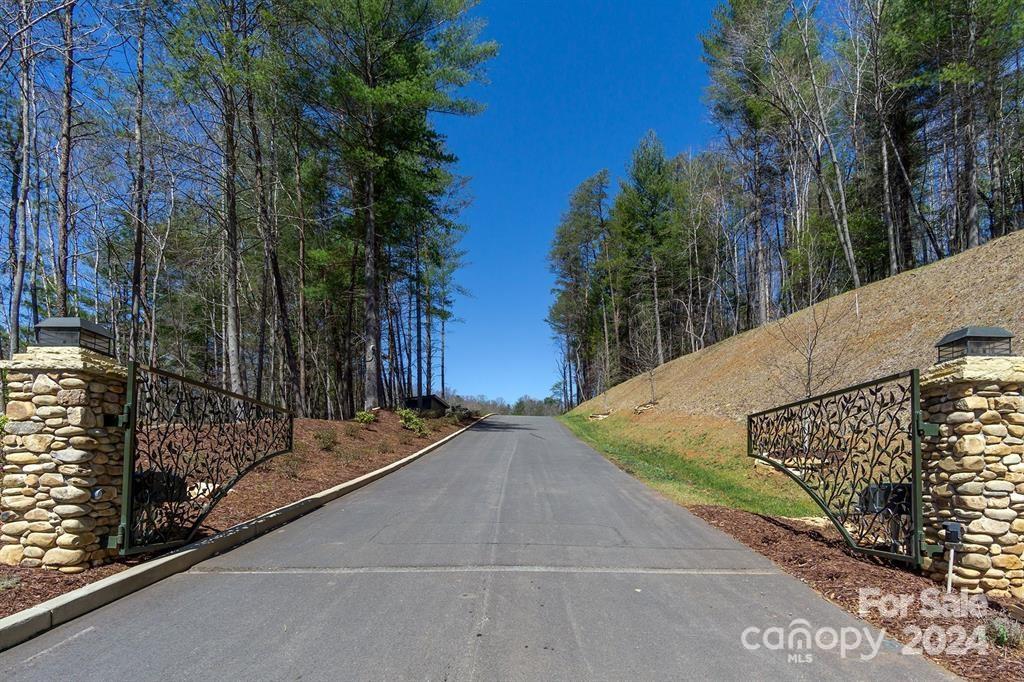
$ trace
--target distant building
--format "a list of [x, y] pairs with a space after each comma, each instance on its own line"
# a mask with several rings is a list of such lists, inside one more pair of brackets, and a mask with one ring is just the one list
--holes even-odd
[[407, 409], [422, 410], [428, 412], [445, 412], [449, 408], [449, 404], [439, 396], [435, 394], [422, 396], [422, 406], [421, 408], [420, 397], [412, 396], [405, 399], [404, 405]]

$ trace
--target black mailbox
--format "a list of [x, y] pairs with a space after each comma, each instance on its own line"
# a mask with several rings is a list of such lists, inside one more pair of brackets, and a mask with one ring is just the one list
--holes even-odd
[[912, 495], [911, 484], [883, 482], [869, 485], [860, 494], [860, 508], [863, 513], [877, 514], [884, 512], [888, 512], [894, 515], [911, 515], [911, 501]]
[[79, 347], [94, 351], [109, 356], [113, 356], [113, 335], [108, 329], [100, 325], [74, 317], [60, 317], [44, 319], [35, 326], [37, 345], [45, 347]]

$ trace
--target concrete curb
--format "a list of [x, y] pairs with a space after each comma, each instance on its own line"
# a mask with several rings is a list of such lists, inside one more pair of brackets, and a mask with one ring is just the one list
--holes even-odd
[[4, 618], [0, 619], [0, 651], [8, 649], [50, 629], [166, 578], [186, 570], [199, 563], [286, 524], [326, 504], [385, 476], [420, 458], [493, 415], [488, 415], [409, 456], [352, 480], [286, 505], [170, 553], [95, 582]]

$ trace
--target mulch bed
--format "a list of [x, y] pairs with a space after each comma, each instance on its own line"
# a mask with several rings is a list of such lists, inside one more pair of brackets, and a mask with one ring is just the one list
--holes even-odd
[[450, 434], [466, 424], [455, 425], [443, 419], [427, 420], [430, 436], [420, 437], [402, 427], [396, 414], [380, 410], [377, 422], [365, 426], [349, 421], [295, 420], [293, 452], [275, 458], [242, 479], [228, 494], [205, 521], [204, 530], [211, 533], [223, 530], [289, 503], [356, 478], [405, 457]]
[[[201, 528], [199, 536], [210, 535], [290, 503], [361, 476], [403, 458], [452, 433], [470, 422], [457, 425], [445, 419], [427, 420], [429, 436], [420, 437], [402, 427], [396, 414], [380, 410], [376, 423], [365, 425], [350, 422], [296, 419], [293, 451], [270, 460], [244, 477], [214, 509]], [[142, 555], [70, 575], [56, 571], [0, 566], [0, 617], [7, 616], [119, 572], [152, 557]]]
[[[888, 636], [905, 644], [910, 643], [912, 633], [906, 629], [916, 627], [924, 632], [930, 625], [945, 629], [958, 625], [969, 633], [1003, 615], [1001, 605], [991, 602], [985, 617], [929, 617], [921, 611], [920, 599], [914, 599], [905, 617], [886, 618], [874, 608], [865, 615], [859, 615], [860, 600], [859, 589], [875, 587], [885, 594], [918, 596], [925, 589], [939, 587], [932, 580], [888, 563], [850, 554], [838, 533], [831, 527], [818, 527], [796, 520], [774, 518], [718, 506], [697, 505], [689, 507], [690, 511], [770, 559], [782, 569], [810, 586], [836, 605], [886, 631]], [[926, 655], [955, 674], [975, 680], [1024, 680], [1024, 650], [990, 646], [987, 654], [972, 651], [959, 655], [944, 654]], [[919, 641], [916, 650], [923, 650]]]

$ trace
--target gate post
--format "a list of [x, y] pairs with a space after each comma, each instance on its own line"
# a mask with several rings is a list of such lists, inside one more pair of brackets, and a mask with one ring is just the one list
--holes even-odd
[[[953, 584], [974, 593], [983, 592], [992, 596], [1024, 598], [1024, 481], [1024, 395], [1024, 358], [969, 356], [940, 363], [921, 373], [921, 404], [923, 421], [937, 426], [938, 435], [925, 437], [922, 443], [923, 485], [923, 519], [926, 542], [941, 545], [944, 538], [943, 522], [958, 521], [965, 527], [963, 548], [957, 551], [953, 569]], [[945, 555], [935, 555], [924, 559], [924, 572], [937, 581], [944, 582], [948, 565]]]
[[120, 517], [124, 428], [117, 423], [126, 399], [126, 370], [111, 358], [86, 348], [32, 346], [0, 365], [7, 373], [7, 422], [3, 430], [3, 475], [0, 501], [0, 564], [56, 569], [66, 573], [76, 573], [103, 562], [118, 552], [107, 548], [106, 535], [116, 533]]

